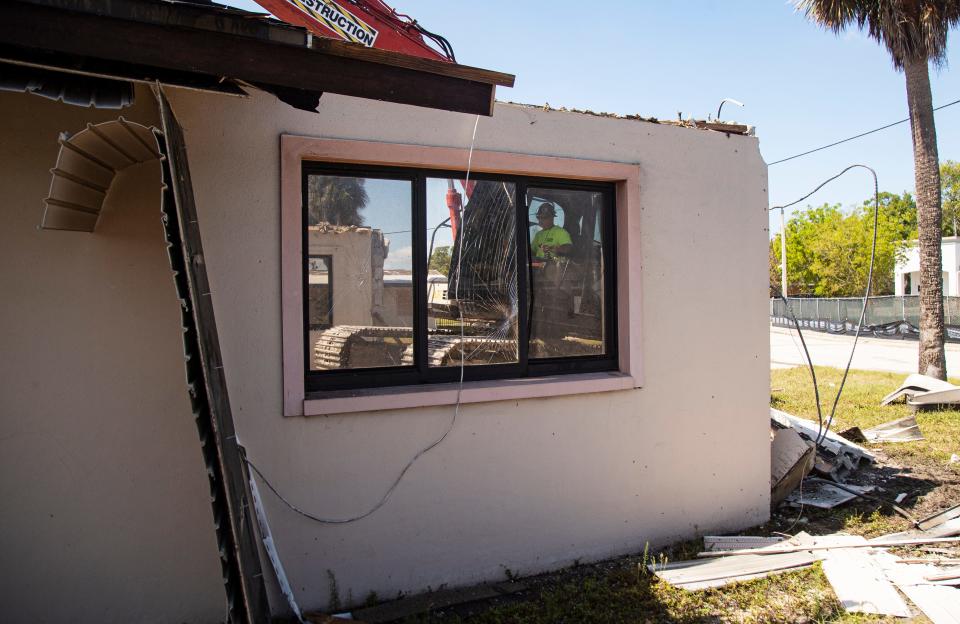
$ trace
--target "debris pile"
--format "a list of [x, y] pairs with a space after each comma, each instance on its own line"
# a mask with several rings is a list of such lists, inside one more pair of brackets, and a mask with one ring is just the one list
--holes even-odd
[[866, 464], [872, 464], [876, 458], [870, 451], [854, 443], [831, 431], [822, 436], [822, 430], [817, 423], [771, 408], [770, 413], [772, 429], [791, 429], [804, 439], [815, 444], [819, 436], [821, 438], [812, 471], [837, 482], [842, 482], [850, 473], [859, 469]]
[[[648, 570], [670, 584], [692, 591], [717, 587], [808, 567], [821, 560], [824, 573], [846, 611], [906, 618], [914, 615], [900, 591], [935, 624], [960, 623], [960, 549], [960, 504], [945, 511], [920, 521], [915, 531], [886, 535], [869, 540], [861, 536], [838, 534], [815, 536], [802, 532], [789, 538], [750, 536], [709, 536], [704, 538], [704, 549], [695, 560], [648, 564]], [[902, 557], [890, 552], [889, 548], [930, 546], [950, 546], [954, 551], [936, 547], [934, 556]]]

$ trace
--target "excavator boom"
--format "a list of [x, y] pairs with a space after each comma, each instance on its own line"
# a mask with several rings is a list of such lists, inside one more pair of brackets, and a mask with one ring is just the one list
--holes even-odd
[[[305, 28], [317, 36], [344, 40], [366, 46], [440, 61], [455, 62], [453, 51], [448, 41], [442, 37], [426, 30], [408, 16], [400, 14], [379, 0], [255, 0], [263, 7], [279, 19]], [[435, 47], [428, 44], [427, 40], [432, 41]]]

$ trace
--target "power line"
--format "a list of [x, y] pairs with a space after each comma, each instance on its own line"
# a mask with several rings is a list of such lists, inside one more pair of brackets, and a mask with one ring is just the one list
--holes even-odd
[[[909, 121], [909, 116], [908, 118], [865, 132], [801, 153], [769, 163], [768, 167], [817, 152], [823, 150], [884, 130]], [[959, 99], [932, 109], [937, 111], [954, 105], [960, 103]]]

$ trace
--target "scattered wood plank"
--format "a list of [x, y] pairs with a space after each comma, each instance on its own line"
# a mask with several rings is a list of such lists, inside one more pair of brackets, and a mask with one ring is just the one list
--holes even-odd
[[792, 428], [783, 428], [771, 425], [771, 506], [776, 506], [800, 485], [802, 481], [813, 468], [816, 448], [813, 442], [806, 440]]
[[919, 521], [918, 528], [925, 531], [949, 521], [960, 518], [960, 505], [957, 505], [944, 511], [930, 516]]
[[924, 579], [931, 582], [953, 580], [957, 581], [957, 584], [960, 584], [960, 567], [953, 567], [936, 574], [925, 575]]
[[922, 531], [908, 531], [882, 536], [887, 539], [902, 539], [918, 537], [927, 537], [936, 538], [960, 536], [960, 518], [955, 518], [932, 527], [928, 530]]

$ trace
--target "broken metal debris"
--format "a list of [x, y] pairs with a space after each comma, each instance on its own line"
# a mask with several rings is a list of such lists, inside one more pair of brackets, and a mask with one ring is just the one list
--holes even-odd
[[872, 486], [863, 486], [847, 485], [842, 488], [826, 480], [813, 477], [804, 480], [800, 489], [792, 491], [785, 499], [788, 503], [797, 506], [810, 506], [823, 509], [831, 509], [857, 498], [858, 494], [864, 494], [876, 489]]
[[919, 374], [910, 374], [899, 387], [881, 400], [881, 405], [887, 405], [904, 396], [908, 405], [931, 405], [955, 403], [960, 403], [960, 387], [935, 378]]
[[775, 536], [770, 537], [762, 536], [704, 536], [704, 549], [710, 551], [725, 551], [764, 547], [782, 542], [786, 538]]
[[761, 578], [770, 574], [805, 568], [817, 561], [817, 557], [809, 552], [798, 552], [774, 555], [744, 554], [713, 559], [675, 562], [663, 564], [649, 564], [648, 569], [662, 579], [673, 585], [692, 591], [723, 586], [730, 583]]
[[883, 442], [905, 442], [923, 440], [923, 435], [917, 423], [915, 415], [905, 417], [861, 431], [867, 441], [876, 443]]
[[85, 76], [4, 62], [0, 62], [0, 91], [31, 93], [48, 99], [82, 107], [92, 107], [106, 109], [120, 109], [133, 105], [135, 97], [133, 83], [126, 81], [99, 77]]
[[771, 408], [770, 413], [772, 424], [782, 429], [791, 428], [805, 439], [814, 442], [821, 436], [814, 466], [814, 471], [837, 482], [842, 482], [853, 471], [857, 470], [865, 463], [869, 464], [875, 462], [875, 456], [868, 450], [850, 441], [831, 431], [824, 434], [817, 423], [797, 417], [785, 412]]
[[[950, 585], [960, 585], [960, 568], [955, 565], [959, 560], [947, 557], [906, 559], [890, 554], [886, 549], [893, 546], [960, 541], [960, 538], [936, 538], [923, 531], [907, 539], [896, 533], [869, 540], [860, 536], [837, 534], [815, 537], [802, 532], [787, 540], [774, 537], [748, 536], [710, 536], [704, 538], [705, 551], [694, 560], [647, 565], [649, 571], [668, 583], [692, 591], [760, 578], [773, 574], [798, 570], [821, 560], [824, 572], [845, 611], [908, 618], [914, 613], [896, 590], [900, 590], [935, 624], [960, 623], [960, 589]], [[924, 520], [942, 526], [952, 521], [953, 508]]]

